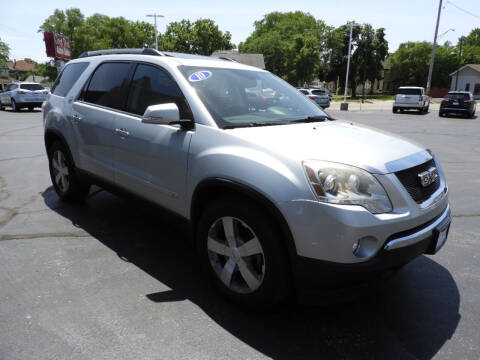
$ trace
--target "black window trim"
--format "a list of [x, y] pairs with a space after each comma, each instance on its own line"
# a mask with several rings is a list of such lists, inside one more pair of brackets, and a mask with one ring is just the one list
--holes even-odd
[[[106, 60], [99, 63], [91, 73], [87, 79], [77, 95], [73, 100], [76, 101], [100, 108], [109, 110], [114, 111], [124, 112], [126, 111], [115, 108], [108, 107], [106, 106], [93, 103], [87, 101], [83, 98], [87, 89], [90, 84], [91, 80], [96, 72], [103, 64], [110, 63], [126, 63], [130, 64], [130, 69], [128, 70], [127, 81], [129, 85], [133, 74], [132, 68], [134, 67], [134, 61], [130, 60]], [[124, 106], [125, 108], [125, 103]]]
[[[70, 63], [70, 62], [66, 64], [65, 65], [62, 69], [60, 73], [55, 80], [50, 90], [50, 94], [56, 96], [63, 98], [67, 97], [56, 94], [53, 93], [55, 89], [58, 84], [56, 83], [59, 78], [60, 80], [60, 78], [67, 67], [67, 66], [83, 63], [87, 64], [87, 66], [81, 74], [80, 77], [86, 71], [91, 63], [87, 61], [78, 61], [80, 62]], [[76, 83], [75, 81], [74, 83], [66, 95], [70, 92]]]
[[[129, 60], [106, 60], [99, 63], [92, 72], [87, 79], [74, 100], [88, 105], [111, 111], [117, 112], [124, 115], [132, 116], [137, 118], [142, 119], [143, 115], [141, 115], [129, 112], [126, 110], [126, 106], [128, 99], [130, 95], [131, 85], [133, 77], [137, 68], [141, 64], [151, 66], [163, 71], [173, 82], [177, 88], [179, 92], [184, 99], [186, 104], [189, 109], [192, 115], [192, 119], [195, 123], [195, 119], [192, 111], [187, 99], [184, 94], [174, 77], [170, 73], [167, 69], [157, 64], [145, 61]], [[88, 102], [83, 99], [85, 92], [88, 87], [93, 76], [97, 70], [101, 65], [107, 63], [130, 63], [131, 65], [127, 78], [128, 85], [127, 94], [124, 105], [124, 108], [122, 109], [113, 108]]]

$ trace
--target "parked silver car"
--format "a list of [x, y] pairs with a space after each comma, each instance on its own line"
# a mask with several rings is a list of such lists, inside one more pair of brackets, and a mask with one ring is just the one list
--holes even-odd
[[426, 113], [429, 111], [430, 100], [429, 96], [425, 94], [425, 89], [422, 87], [399, 87], [394, 98], [393, 109], [393, 113], [397, 113], [397, 111], [401, 111], [413, 109], [414, 110], [418, 110], [419, 114]]
[[24, 82], [15, 82], [7, 85], [3, 92], [0, 93], [0, 110], [2, 110], [9, 105], [13, 111], [17, 111], [23, 108], [28, 108], [31, 112], [36, 107], [41, 107], [46, 98], [48, 91], [40, 83]]
[[[217, 288], [236, 302], [251, 305], [264, 305], [279, 301], [294, 291], [304, 296], [321, 293], [327, 288], [360, 283], [392, 269], [397, 269], [423, 253], [434, 254], [445, 244], [450, 224], [450, 211], [446, 181], [437, 159], [431, 151], [401, 138], [348, 122], [331, 120], [320, 108], [284, 81], [268, 72], [227, 60], [156, 51], [151, 49], [124, 49], [86, 53], [67, 64], [56, 81], [44, 106], [45, 141], [52, 183], [58, 195], [65, 201], [84, 200], [91, 184], [130, 192], [164, 207], [187, 219], [201, 264]], [[271, 94], [260, 101], [253, 100], [252, 93]]]
[[330, 99], [329, 94], [324, 91], [326, 90], [320, 89], [308, 89], [300, 88], [298, 90], [316, 103], [321, 107], [324, 108], [328, 108], [330, 105]]

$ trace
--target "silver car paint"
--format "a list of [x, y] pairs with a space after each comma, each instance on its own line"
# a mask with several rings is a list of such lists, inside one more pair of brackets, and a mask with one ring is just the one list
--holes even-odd
[[[183, 59], [140, 55], [109, 55], [72, 61], [91, 63], [64, 100], [52, 94], [44, 108], [45, 129], [55, 129], [65, 136], [77, 166], [83, 169], [91, 168], [93, 163], [102, 157], [100, 147], [91, 146], [93, 154], [85, 155], [82, 141], [92, 144], [99, 135], [94, 128], [90, 134], [78, 135], [79, 131], [73, 124], [72, 108], [76, 110], [85, 106], [76, 101], [79, 92], [92, 71], [100, 62], [117, 59], [147, 62], [163, 67], [176, 81], [191, 107], [196, 123], [194, 131], [184, 132], [175, 126], [143, 124], [138, 117], [112, 110], [113, 125], [105, 125], [101, 132], [115, 134], [115, 129], [122, 128], [129, 132], [129, 137], [113, 136], [112, 156], [113, 176], [118, 183], [186, 217], [190, 217], [191, 198], [198, 184], [209, 178], [224, 178], [249, 186], [271, 200], [284, 216], [293, 234], [297, 253], [307, 257], [345, 263], [353, 263], [367, 260], [355, 257], [352, 252], [352, 243], [364, 235], [378, 239], [378, 251], [386, 238], [395, 233], [416, 227], [441, 214], [448, 203], [444, 174], [440, 171], [441, 191], [433, 203], [423, 207], [416, 204], [391, 172], [417, 165], [432, 157], [422, 146], [386, 133], [343, 121], [223, 130], [218, 127], [194, 90], [178, 69], [179, 64], [189, 65], [247, 69], [253, 71], [262, 70], [227, 61]], [[333, 205], [317, 201], [305, 177], [302, 161], [310, 159], [333, 161], [360, 167], [374, 174], [387, 191], [394, 208], [393, 213], [373, 215], [361, 206]], [[111, 171], [102, 175], [111, 178]], [[99, 106], [88, 105], [101, 111]]]

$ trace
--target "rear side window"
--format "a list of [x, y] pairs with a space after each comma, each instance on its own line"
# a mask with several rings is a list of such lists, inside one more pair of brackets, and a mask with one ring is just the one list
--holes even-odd
[[180, 111], [180, 117], [184, 119], [188, 119], [192, 118], [188, 105], [177, 85], [169, 76], [166, 72], [158, 68], [140, 63], [137, 67], [130, 86], [127, 104], [127, 111], [139, 115], [143, 115], [148, 106], [169, 103], [176, 103]]
[[397, 94], [408, 95], [422, 95], [421, 89], [398, 89], [397, 92]]
[[130, 71], [131, 63], [118, 63], [103, 63], [96, 69], [88, 85], [88, 87], [84, 95], [83, 100], [87, 102], [111, 108], [124, 110], [127, 90], [128, 75]]
[[38, 90], [44, 90], [44, 87], [42, 85], [38, 84], [21, 84], [20, 87], [22, 89], [33, 91]]
[[51, 90], [51, 93], [58, 96], [65, 97], [78, 79], [84, 71], [88, 65], [87, 61], [79, 63], [67, 64], [55, 82]]
[[457, 93], [448, 93], [446, 96], [447, 99], [460, 100], [468, 100], [470, 99], [470, 95], [469, 94]]

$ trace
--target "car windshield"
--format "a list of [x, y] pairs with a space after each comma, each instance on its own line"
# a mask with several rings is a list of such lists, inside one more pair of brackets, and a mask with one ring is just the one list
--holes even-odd
[[469, 94], [461, 93], [449, 93], [445, 96], [447, 99], [458, 100], [469, 100], [470, 98]]
[[223, 128], [230, 128], [250, 126], [256, 126], [279, 125], [297, 122], [320, 121], [327, 119], [328, 115], [318, 107], [315, 103], [284, 81], [268, 72], [261, 71], [206, 67], [180, 66], [179, 69], [187, 80], [196, 91], [199, 97], [219, 126]]
[[44, 90], [44, 87], [42, 85], [38, 84], [21, 84], [20, 87], [22, 89], [33, 91], [38, 90]]

